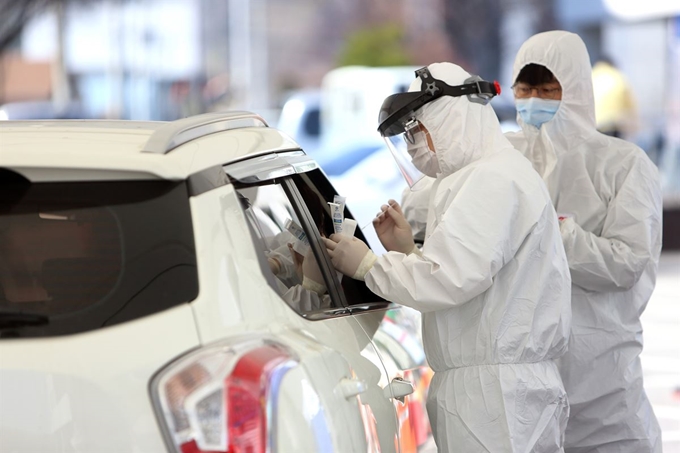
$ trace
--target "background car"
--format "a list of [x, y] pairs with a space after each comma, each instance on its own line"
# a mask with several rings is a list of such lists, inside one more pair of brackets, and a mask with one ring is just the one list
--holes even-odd
[[[418, 442], [406, 438], [403, 420], [409, 424], [412, 383], [403, 380], [401, 366], [385, 367], [390, 358], [374, 340], [391, 304], [374, 295], [362, 282], [337, 276], [320, 238], [333, 233], [328, 203], [338, 193], [320, 169], [289, 137], [267, 126], [257, 114], [241, 113], [200, 115], [173, 122], [91, 121], [4, 122], [0, 124], [0, 313], [0, 437], [3, 451], [32, 452], [166, 451], [187, 453], [241, 451], [415, 451]], [[314, 259], [324, 282], [314, 291], [303, 285], [300, 270]], [[302, 261], [290, 250], [305, 242], [290, 234], [291, 221], [303, 229], [308, 249]]]

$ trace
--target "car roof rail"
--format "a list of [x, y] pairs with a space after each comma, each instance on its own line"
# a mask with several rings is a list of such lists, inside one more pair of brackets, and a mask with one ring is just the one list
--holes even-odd
[[204, 136], [219, 132], [248, 127], [268, 127], [266, 121], [258, 115], [247, 111], [232, 111], [230, 112], [208, 113], [189, 117], [170, 122], [159, 128], [150, 136], [143, 148], [142, 152], [165, 154], [186, 143]]

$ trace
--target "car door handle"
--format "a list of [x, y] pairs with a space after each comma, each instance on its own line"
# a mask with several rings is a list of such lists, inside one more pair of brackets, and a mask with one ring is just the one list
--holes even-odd
[[387, 398], [393, 398], [398, 400], [403, 403], [405, 402], [405, 397], [413, 393], [414, 392], [414, 388], [412, 383], [400, 377], [395, 377], [388, 386], [384, 388], [384, 396]]
[[339, 383], [336, 389], [347, 399], [351, 398], [365, 392], [367, 390], [367, 386], [365, 382], [359, 379], [355, 379], [343, 378]]

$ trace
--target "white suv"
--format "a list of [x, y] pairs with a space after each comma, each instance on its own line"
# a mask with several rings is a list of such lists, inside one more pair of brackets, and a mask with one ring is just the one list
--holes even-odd
[[[0, 122], [0, 452], [20, 452], [337, 452], [412, 451], [418, 446], [406, 441], [408, 405], [400, 402], [414, 390], [399, 367], [373, 339], [391, 305], [371, 293], [362, 282], [337, 276], [319, 237], [333, 233], [329, 205], [336, 193], [321, 170], [290, 138], [267, 126], [259, 116], [245, 112], [202, 115], [173, 122], [91, 121]], [[302, 284], [301, 257], [315, 260], [325, 282], [312, 290]], [[298, 224], [307, 238], [294, 237], [286, 227]]]

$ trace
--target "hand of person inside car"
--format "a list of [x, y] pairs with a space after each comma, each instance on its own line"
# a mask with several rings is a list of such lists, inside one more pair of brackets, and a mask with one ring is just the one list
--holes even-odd
[[303, 260], [302, 265], [302, 271], [304, 278], [309, 279], [319, 284], [324, 284], [324, 279], [315, 257], [310, 246]]
[[303, 278], [303, 269], [302, 267], [305, 257], [301, 254], [294, 250], [292, 243], [288, 243], [288, 248], [290, 253], [295, 267], [295, 272], [301, 282]]
[[323, 276], [311, 248], [310, 247], [304, 256], [294, 250], [292, 244], [288, 244], [296, 269], [296, 271], [302, 282], [302, 286], [309, 290], [316, 292], [321, 295], [326, 292], [326, 288]]

